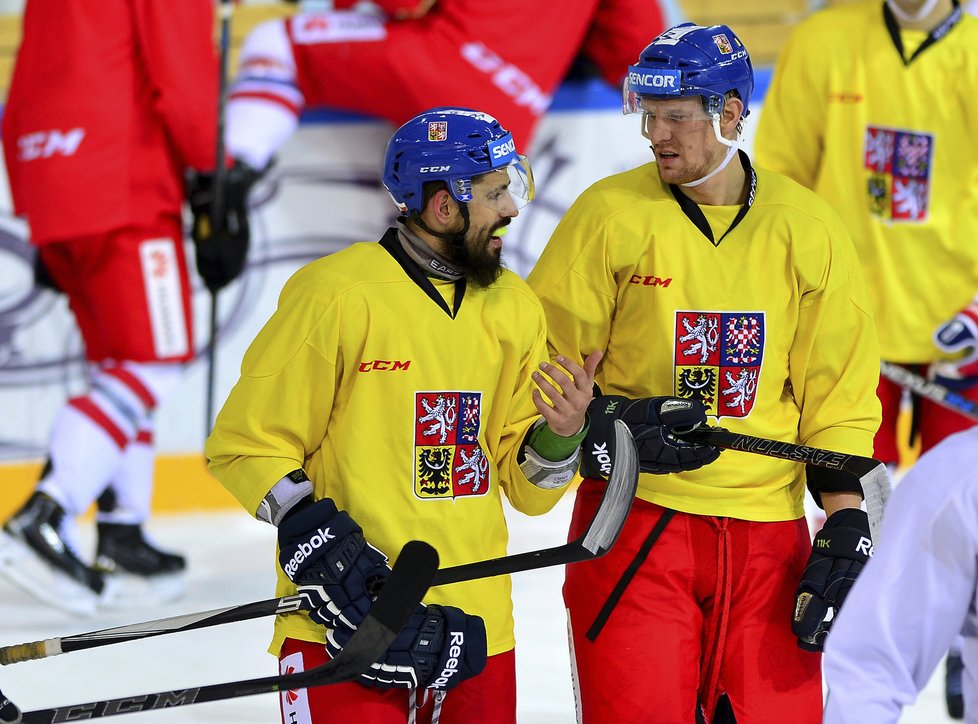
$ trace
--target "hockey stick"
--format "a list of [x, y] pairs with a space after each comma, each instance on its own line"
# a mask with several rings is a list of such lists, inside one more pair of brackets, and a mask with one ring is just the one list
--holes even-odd
[[857, 477], [863, 493], [873, 541], [878, 543], [884, 508], [891, 492], [891, 486], [886, 466], [875, 459], [731, 432], [717, 428], [702, 427], [681, 436], [685, 439], [717, 447], [763, 455], [845, 472]]
[[639, 470], [638, 456], [634, 441], [626, 424], [620, 420], [615, 420], [615, 453], [607, 485], [594, 517], [584, 534], [573, 541], [559, 546], [461, 565], [439, 570], [434, 581], [435, 586], [570, 563], [596, 558], [606, 553], [617, 539], [629, 512], [637, 489]]
[[[638, 475], [638, 459], [634, 443], [625, 422], [615, 421], [615, 453], [607, 487], [593, 519], [584, 534], [575, 540], [560, 546], [441, 569], [435, 575], [432, 585], [441, 585], [570, 563], [599, 557], [608, 551], [617, 538], [625, 522], [637, 489]], [[0, 647], [0, 664], [4, 665], [52, 657], [60, 654], [135, 640], [248, 620], [273, 615], [312, 610], [316, 608], [309, 596], [301, 591], [293, 595], [235, 606], [166, 618], [58, 638]]]
[[894, 363], [881, 361], [881, 374], [890, 380], [909, 389], [914, 393], [956, 412], [962, 416], [974, 421], [978, 421], [978, 404], [954, 392], [945, 386], [927, 379], [921, 375]]
[[6, 700], [6, 709], [0, 708], [0, 715], [11, 717], [0, 721], [11, 723], [40, 724], [95, 718], [216, 701], [264, 693], [332, 684], [355, 679], [381, 657], [407, 622], [427, 591], [438, 566], [438, 552], [426, 542], [412, 541], [405, 545], [376, 601], [363, 622], [337, 657], [323, 665], [304, 672], [112, 699], [24, 712], [21, 719], [11, 716], [12, 701]]
[[[213, 181], [213, 198], [211, 211], [212, 229], [214, 220], [223, 219], [224, 211], [226, 186], [225, 147], [224, 141], [225, 129], [227, 78], [227, 72], [230, 50], [230, 22], [233, 8], [231, 0], [219, 0], [218, 6], [220, 22], [219, 65], [217, 120], [217, 131], [215, 165]], [[209, 341], [207, 363], [205, 438], [210, 433], [214, 419], [214, 404], [216, 365], [216, 349], [218, 330], [218, 291], [210, 291]]]

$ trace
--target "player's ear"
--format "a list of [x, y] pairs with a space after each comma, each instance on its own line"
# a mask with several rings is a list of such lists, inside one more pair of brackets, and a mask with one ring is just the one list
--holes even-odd
[[440, 223], [445, 224], [450, 224], [457, 212], [457, 205], [447, 189], [441, 189], [432, 196], [429, 202], [428, 207], [436, 220]]
[[729, 95], [725, 100], [720, 121], [722, 134], [726, 137], [735, 132], [744, 110], [744, 104], [742, 100], [735, 95]]

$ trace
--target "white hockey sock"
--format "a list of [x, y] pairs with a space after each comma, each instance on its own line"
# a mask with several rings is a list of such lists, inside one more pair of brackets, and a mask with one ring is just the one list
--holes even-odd
[[49, 452], [53, 470], [38, 484], [38, 490], [51, 496], [65, 508], [68, 517], [74, 517], [85, 511], [105, 487], [105, 483], [116, 471], [122, 458], [122, 449], [114, 438], [90, 416], [71, 404], [64, 406], [58, 414], [52, 432]]
[[118, 468], [109, 485], [114, 497], [114, 507], [111, 511], [99, 512], [96, 517], [99, 523], [132, 524], [141, 524], [149, 517], [153, 488], [155, 456], [152, 428], [148, 425], [141, 428], [135, 439], [128, 444], [124, 451]]

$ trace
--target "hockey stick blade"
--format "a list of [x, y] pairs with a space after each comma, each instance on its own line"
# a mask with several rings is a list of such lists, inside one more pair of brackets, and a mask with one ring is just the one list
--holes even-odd
[[518, 554], [440, 569], [435, 576], [433, 586], [448, 584], [581, 561], [599, 557], [608, 551], [616, 540], [627, 518], [637, 489], [639, 470], [638, 456], [635, 444], [627, 425], [620, 420], [615, 420], [615, 451], [608, 482], [594, 518], [582, 536], [561, 546]]
[[412, 541], [405, 545], [376, 601], [348, 643], [336, 658], [323, 665], [304, 672], [112, 699], [24, 712], [22, 720], [24, 724], [42, 724], [96, 718], [209, 702], [258, 694], [332, 684], [355, 679], [383, 655], [418, 606], [428, 589], [438, 566], [438, 555], [434, 548], [424, 542]]
[[885, 465], [876, 459], [731, 432], [716, 428], [702, 427], [681, 436], [685, 439], [717, 447], [762, 455], [849, 473], [857, 478], [862, 490], [874, 544], [879, 541], [883, 511], [891, 493], [891, 485]]
[[[608, 484], [592, 523], [581, 537], [561, 546], [452, 567], [438, 572], [433, 586], [570, 563], [597, 557], [606, 552], [615, 541], [625, 522], [637, 489], [638, 463], [634, 442], [626, 425], [617, 420], [615, 428], [615, 454]], [[267, 616], [314, 610], [314, 606], [308, 595], [299, 590], [296, 594], [235, 606], [181, 615], [74, 635], [0, 647], [0, 664], [6, 665], [51, 657], [62, 654], [157, 636], [249, 620]]]
[[978, 421], [978, 404], [956, 393], [945, 386], [932, 381], [901, 366], [890, 362], [881, 361], [881, 374], [894, 382], [907, 388], [919, 396], [928, 399], [973, 421]]

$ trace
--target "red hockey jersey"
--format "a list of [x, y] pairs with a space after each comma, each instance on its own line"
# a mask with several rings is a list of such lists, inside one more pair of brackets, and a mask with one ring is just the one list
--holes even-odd
[[153, 222], [161, 216], [179, 214], [184, 195], [183, 176], [186, 168], [212, 169], [215, 159], [218, 71], [214, 39], [214, 4], [212, 0], [27, 0], [23, 21], [23, 34], [2, 123], [2, 141], [16, 213], [27, 218], [34, 244]]
[[[620, 84], [629, 65], [636, 62], [640, 51], [665, 29], [663, 11], [656, 0], [582, 0], [561, 4], [560, 9], [564, 19], [555, 25], [549, 22], [532, 22], [533, 16], [546, 17], [538, 8], [551, 4], [550, 0], [517, 0], [507, 3], [488, 3], [478, 0], [372, 0], [393, 18], [424, 15], [430, 35], [437, 35], [441, 30], [450, 36], [481, 41], [526, 71], [538, 85], [548, 93], [554, 90], [573, 59], [572, 54], [563, 65], [555, 67], [542, 54], [567, 55], [566, 48], [553, 48], [554, 39], [566, 44], [571, 43], [596, 64], [605, 80], [614, 85]], [[359, 0], [334, 0], [334, 8], [353, 8]], [[572, 38], [569, 28], [586, 27], [586, 37]]]

